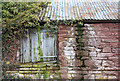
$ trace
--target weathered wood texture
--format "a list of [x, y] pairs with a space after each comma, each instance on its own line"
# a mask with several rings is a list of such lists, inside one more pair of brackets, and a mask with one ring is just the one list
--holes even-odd
[[[31, 62], [46, 61], [55, 61], [57, 56], [57, 34], [52, 34], [52, 32], [48, 32], [45, 30], [40, 31], [36, 30], [32, 30], [32, 31], [29, 30], [27, 34], [27, 37], [23, 37], [20, 41], [21, 49], [21, 51], [18, 51], [17, 56], [18, 58], [16, 59], [20, 62], [24, 62], [23, 63], [27, 62]], [[42, 60], [39, 59], [41, 58]]]

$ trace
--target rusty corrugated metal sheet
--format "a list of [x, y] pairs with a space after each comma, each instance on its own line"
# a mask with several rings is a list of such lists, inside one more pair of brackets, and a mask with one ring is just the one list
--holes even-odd
[[116, 0], [112, 1], [106, 0], [98, 1], [90, 0], [92, 1], [88, 0], [90, 1], [86, 0], [73, 0], [75, 1], [71, 0], [70, 1], [66, 0], [55, 0], [57, 1], [52, 1], [52, 2], [47, 9], [48, 11], [49, 9], [48, 13], [45, 14], [46, 17], [50, 17], [51, 20], [69, 20], [74, 19], [79, 20], [77, 19], [92, 20], [118, 20], [118, 5], [119, 1]]

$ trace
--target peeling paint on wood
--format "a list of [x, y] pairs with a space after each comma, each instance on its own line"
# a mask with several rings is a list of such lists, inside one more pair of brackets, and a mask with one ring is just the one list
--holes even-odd
[[[20, 40], [21, 44], [20, 42], [21, 46], [21, 51], [20, 53], [18, 50], [18, 57], [20, 54], [21, 53], [21, 55], [18, 59], [18, 61], [25, 63], [26, 62], [33, 62], [42, 61], [38, 59], [41, 59], [42, 57], [43, 61], [55, 61], [55, 58], [57, 58], [57, 36], [56, 34], [52, 34], [52, 33], [45, 31], [47, 30], [37, 31], [31, 31], [29, 30], [27, 34], [28, 36], [29, 37], [24, 37]], [[39, 52], [41, 52], [40, 54], [39, 56]], [[40, 45], [40, 47], [38, 46]], [[39, 50], [38, 48], [39, 47]]]

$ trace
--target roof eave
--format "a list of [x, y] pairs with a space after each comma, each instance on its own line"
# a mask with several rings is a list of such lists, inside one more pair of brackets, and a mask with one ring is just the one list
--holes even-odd
[[84, 19], [83, 22], [86, 23], [120, 23], [120, 20], [117, 19], [113, 20], [114, 19], [108, 20], [88, 20]]

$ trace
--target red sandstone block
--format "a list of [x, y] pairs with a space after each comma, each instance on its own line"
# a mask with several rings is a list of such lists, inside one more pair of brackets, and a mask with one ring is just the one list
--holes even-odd
[[117, 27], [119, 27], [119, 24], [113, 24], [110, 26], [108, 27], [111, 28], [111, 29]]
[[91, 70], [91, 68], [89, 67], [81, 67], [82, 70], [87, 71]]
[[59, 30], [71, 30], [71, 28], [69, 27], [63, 27], [61, 28], [60, 26]]
[[113, 62], [118, 62], [119, 60], [117, 56], [115, 57], [108, 57], [108, 60], [115, 61]]
[[100, 45], [100, 47], [104, 47], [108, 46], [109, 47], [110, 46], [109, 42], [101, 42]]
[[59, 51], [60, 49], [63, 50], [64, 48], [65, 46], [66, 48], [67, 43], [65, 42], [60, 42], [59, 40]]
[[109, 28], [118, 27], [119, 24], [117, 23], [104, 23], [100, 24], [88, 24], [93, 26], [97, 28], [98, 28], [98, 27], [102, 29], [103, 28]]
[[112, 31], [111, 34], [113, 36], [118, 36], [118, 31]]
[[102, 66], [105, 67], [114, 68], [115, 67], [115, 63], [114, 62], [110, 60], [105, 60], [107, 61], [103, 61]]
[[102, 58], [105, 57], [111, 57], [116, 55], [113, 53], [98, 53], [97, 57], [101, 58], [102, 56]]
[[63, 73], [61, 75], [62, 79], [68, 79], [68, 73], [64, 72], [60, 72]]
[[115, 67], [120, 67], [120, 65], [119, 61], [117, 62], [115, 62]]
[[119, 70], [119, 68], [114, 66], [115, 67], [106, 67], [105, 70], [113, 71], [114, 70]]
[[114, 26], [116, 24], [112, 23], [104, 23], [103, 26], [110, 27]]
[[68, 31], [59, 31], [58, 34], [68, 34]]
[[93, 52], [97, 51], [96, 50], [95, 47], [89, 47], [88, 49]]
[[97, 56], [97, 52], [91, 52], [90, 51], [89, 56], [96, 57]]
[[85, 57], [85, 56], [80, 59], [85, 60], [87, 60], [91, 58], [89, 57]]
[[115, 32], [119, 33], [118, 30], [119, 32], [120, 28], [116, 27], [114, 27], [110, 29], [111, 32]]
[[105, 38], [107, 39], [102, 39], [102, 42], [119, 42], [119, 40], [117, 39], [113, 39]]
[[90, 60], [86, 60], [84, 61], [85, 65], [90, 67], [91, 68], [97, 68], [97, 66], [96, 66], [94, 61], [92, 59]]
[[59, 42], [64, 41], [68, 41], [68, 38], [59, 37], [58, 40]]
[[67, 37], [65, 38], [72, 36], [68, 34], [58, 34], [59, 37]]
[[116, 42], [110, 42], [110, 46], [113, 47], [118, 47], [119, 45], [118, 44], [120, 43]]
[[105, 36], [103, 35], [107, 36], [111, 36], [111, 32], [109, 31], [98, 31], [100, 35], [101, 32], [101, 36]]
[[77, 71], [77, 73], [86, 74], [88, 74], [89, 71]]
[[94, 74], [92, 73], [97, 74], [101, 74], [103, 72], [101, 71], [89, 71], [90, 75], [91, 73]]
[[118, 71], [104, 71], [102, 72], [110, 76], [111, 75], [116, 75], [117, 76], [118, 75]]
[[103, 52], [111, 52], [111, 47], [104, 47], [103, 50]]
[[116, 48], [112, 48], [112, 53], [118, 53], [118, 49]]
[[93, 30], [96, 31], [101, 31], [102, 32], [109, 31], [109, 28], [107, 27], [94, 27]]

